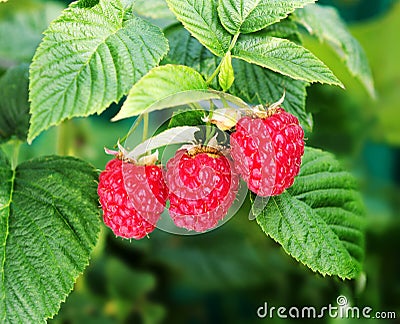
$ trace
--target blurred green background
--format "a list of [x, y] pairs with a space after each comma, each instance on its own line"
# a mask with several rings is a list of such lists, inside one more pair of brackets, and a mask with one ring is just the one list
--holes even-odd
[[[377, 100], [371, 100], [360, 84], [351, 77], [335, 54], [324, 46], [309, 38], [304, 39], [306, 46], [329, 65], [346, 86], [346, 91], [335, 87], [313, 85], [308, 92], [307, 109], [314, 113], [315, 132], [308, 135], [307, 144], [334, 152], [359, 180], [367, 208], [367, 248], [363, 278], [350, 282], [317, 275], [295, 261], [270, 239], [265, 236], [255, 222], [248, 220], [248, 204], [225, 225], [207, 234], [185, 237], [168, 234], [156, 230], [149, 239], [129, 242], [114, 237], [110, 231], [104, 228], [89, 266], [77, 282], [75, 288], [51, 323], [259, 323], [256, 310], [266, 302], [271, 306], [313, 306], [318, 308], [329, 304], [336, 305], [336, 298], [341, 294], [346, 295], [353, 305], [370, 306], [376, 311], [395, 311], [400, 319], [400, 59], [400, 2], [392, 0], [325, 0], [318, 3], [335, 5], [347, 21], [353, 34], [364, 48], [370, 61], [377, 91]], [[57, 130], [53, 128], [43, 134], [31, 146], [23, 145], [20, 160], [58, 152], [67, 154], [72, 153], [102, 169], [109, 158], [103, 151], [104, 146], [110, 147], [130, 129], [133, 119], [111, 124], [108, 120], [118, 111], [117, 104], [101, 115], [85, 119], [75, 119], [62, 126], [74, 148], [74, 152], [61, 152], [57, 145]], [[8, 0], [13, 3], [13, 12], [0, 12], [0, 75], [8, 68], [30, 60], [46, 26], [69, 1]], [[324, 322], [348, 322], [324, 318]], [[269, 322], [281, 322], [276, 317]]]

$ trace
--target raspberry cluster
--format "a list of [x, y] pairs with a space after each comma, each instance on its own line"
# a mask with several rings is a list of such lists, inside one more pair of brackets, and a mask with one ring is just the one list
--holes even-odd
[[299, 173], [302, 156], [304, 152], [304, 133], [296, 117], [278, 107], [264, 111], [258, 110], [239, 119], [231, 136], [231, 157], [222, 154], [221, 150], [208, 146], [196, 145], [189, 149], [179, 149], [167, 163], [165, 173], [161, 166], [153, 165], [140, 165], [127, 161], [120, 155], [109, 162], [100, 176], [98, 192], [104, 213], [104, 222], [119, 237], [140, 239], [153, 231], [169, 198], [169, 213], [176, 226], [198, 232], [203, 232], [215, 227], [227, 214], [237, 195], [240, 175], [247, 184], [249, 189], [260, 196], [269, 196], [278, 195], [293, 184], [295, 176]]

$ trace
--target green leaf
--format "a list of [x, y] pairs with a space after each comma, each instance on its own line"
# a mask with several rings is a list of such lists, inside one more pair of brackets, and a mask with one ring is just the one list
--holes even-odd
[[[305, 111], [306, 92], [307, 82], [293, 79], [260, 66], [248, 63], [242, 60], [234, 59], [233, 64], [234, 71], [236, 72], [236, 78], [229, 92], [240, 97], [246, 101], [253, 104], [271, 104], [281, 97], [285, 90], [285, 100], [282, 105], [287, 111], [295, 115], [299, 120], [304, 129], [311, 131], [313, 126], [312, 116]], [[297, 25], [288, 19], [286, 19], [278, 23], [269, 26], [261, 33], [257, 33], [260, 35], [287, 38], [299, 44], [300, 40]], [[171, 47], [175, 45], [172, 41]]]
[[75, 158], [51, 156], [32, 160], [19, 165], [15, 171], [0, 151], [0, 238], [2, 249], [0, 260], [2, 276], [0, 283], [0, 317], [2, 323], [44, 323], [45, 319], [57, 313], [61, 303], [73, 288], [74, 282], [87, 265], [90, 254], [95, 245], [100, 227], [96, 188], [97, 172], [88, 164]]
[[48, 26], [52, 20], [58, 16], [64, 7], [57, 2], [53, 1], [40, 2], [32, 0], [19, 0], [17, 1], [11, 1], [0, 6], [0, 69], [5, 69], [23, 62], [30, 62], [36, 49], [40, 42], [42, 37], [42, 33]]
[[[189, 66], [193, 68], [200, 73], [201, 73], [206, 81], [212, 74], [220, 63], [220, 59], [214, 55], [195, 38], [180, 24], [175, 24], [177, 25], [171, 26], [164, 31], [165, 35], [168, 39], [170, 47], [170, 50], [168, 54], [163, 60], [163, 64], [179, 64]], [[215, 83], [211, 84], [217, 88], [218, 84]]]
[[313, 270], [325, 275], [334, 275], [343, 278], [355, 278], [361, 271], [364, 254], [364, 209], [355, 179], [345, 171], [331, 154], [316, 149], [306, 148], [300, 174], [296, 179], [294, 185], [281, 195], [272, 197], [263, 211], [257, 217], [257, 222], [265, 233], [281, 244], [287, 253]]
[[101, 1], [97, 0], [79, 0], [78, 3], [78, 7], [83, 8], [91, 8], [96, 5]]
[[176, 111], [173, 113], [168, 125], [168, 128], [172, 128], [182, 126], [192, 126], [205, 125], [205, 122], [201, 119], [205, 116], [206, 112], [205, 110], [195, 109], [193, 110], [185, 110], [181, 111], [181, 110]]
[[219, 73], [218, 76], [219, 83], [223, 91], [227, 91], [232, 85], [235, 79], [234, 72], [232, 65], [232, 59], [231, 54], [229, 51], [223, 59], [221, 64], [221, 68]]
[[285, 18], [297, 8], [301, 8], [308, 4], [315, 2], [317, 0], [290, 0], [286, 1], [266, 0], [219, 0], [218, 12], [222, 25], [233, 35], [239, 33], [252, 33], [264, 29], [264, 28]]
[[137, 83], [132, 88], [119, 113], [112, 119], [114, 121], [159, 109], [163, 109], [168, 107], [172, 107], [203, 100], [218, 98], [217, 94], [207, 91], [207, 85], [202, 76], [192, 68], [186, 66], [176, 65], [165, 65], [153, 69]]
[[375, 98], [376, 95], [372, 75], [365, 52], [358, 42], [351, 34], [335, 8], [327, 6], [312, 5], [295, 12], [295, 20], [304, 26], [310, 34], [314, 35], [322, 42], [327, 42], [345, 63], [350, 73], [361, 81], [371, 97]]
[[285, 38], [297, 44], [301, 45], [301, 42], [299, 29], [298, 25], [291, 20], [291, 19], [288, 18], [269, 26], [262, 31], [257, 34], [260, 35], [269, 36], [281, 38]]
[[117, 102], [132, 86], [138, 80], [153, 67], [157, 65], [162, 57], [166, 54], [168, 47], [167, 42], [159, 28], [132, 14], [132, 4], [114, 0], [109, 1], [101, 0], [99, 4], [89, 9], [81, 8], [75, 3], [65, 10], [61, 16], [53, 22], [47, 30], [43, 41], [35, 54], [31, 68], [30, 97], [32, 118], [28, 138], [29, 143], [42, 131], [53, 125], [57, 125], [65, 119], [80, 116], [87, 116], [94, 113], [101, 113], [113, 102]]
[[238, 41], [232, 51], [233, 56], [244, 60], [250, 63], [256, 64], [295, 79], [310, 82], [317, 82], [343, 86], [341, 82], [337, 79], [327, 66], [311, 53], [303, 47], [285, 39], [278, 38], [274, 37], [266, 36], [262, 34], [252, 35], [243, 35]]
[[230, 90], [231, 93], [242, 98], [247, 102], [254, 104], [270, 104], [276, 101], [285, 93], [285, 100], [282, 105], [283, 108], [297, 117], [304, 128], [311, 130], [313, 125], [312, 120], [312, 115], [305, 112], [306, 94], [307, 96], [306, 88], [308, 83], [290, 78], [253, 64], [241, 60], [233, 59], [233, 66], [236, 73], [236, 78]]
[[[275, 102], [281, 97], [284, 91], [286, 92], [286, 99], [283, 105], [285, 109], [298, 117], [303, 127], [311, 130], [312, 124], [311, 115], [305, 113], [306, 87], [308, 84], [303, 81], [298, 81], [274, 72], [256, 65], [250, 64], [242, 60], [233, 59], [232, 63], [236, 76], [235, 80], [229, 91], [234, 95], [239, 97], [249, 103], [256, 104], [266, 104]], [[219, 63], [219, 59], [217, 58], [194, 38], [180, 25], [176, 25], [166, 29], [165, 34], [169, 41], [170, 47], [170, 52], [164, 60], [167, 63], [181, 64], [191, 66], [199, 72], [206, 78], [216, 69]], [[298, 40], [296, 24], [285, 20], [277, 24], [269, 26], [266, 31], [271, 35], [281, 35], [284, 37], [291, 37]]]
[[21, 65], [8, 69], [6, 73], [0, 78], [0, 143], [8, 140], [14, 137], [22, 141], [26, 140], [29, 124], [29, 113], [28, 90], [28, 82], [29, 64], [21, 64]]
[[217, 10], [217, 0], [188, 0], [184, 1], [178, 0], [167, 0], [168, 5], [179, 21], [181, 21], [187, 30], [215, 55], [222, 57], [228, 50], [232, 37], [223, 27], [219, 22]]

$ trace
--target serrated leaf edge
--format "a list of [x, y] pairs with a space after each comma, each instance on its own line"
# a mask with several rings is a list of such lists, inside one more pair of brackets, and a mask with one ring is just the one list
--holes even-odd
[[[312, 79], [307, 79], [304, 77], [294, 76], [279, 70], [271, 66], [266, 63], [262, 63], [247, 57], [240, 56], [239, 54], [235, 54], [235, 49], [234, 47], [232, 57], [242, 60], [252, 64], [255, 64], [281, 74], [289, 77], [293, 79], [298, 80], [305, 81], [310, 83], [314, 83], [318, 82], [319, 83], [331, 85], [335, 85], [345, 89], [345, 87], [343, 84], [326, 65], [326, 64], [322, 61], [310, 51], [304, 47], [286, 39], [281, 38], [277, 37], [267, 36], [263, 38], [268, 38], [273, 40], [275, 39], [300, 49], [309, 54], [325, 68], [330, 72], [334, 81], [324, 81]], [[283, 62], [288, 60], [282, 60]]]
[[[286, 253], [292, 257], [298, 262], [302, 264], [311, 270], [316, 273], [320, 273], [321, 275], [325, 277], [326, 275], [331, 276], [335, 276], [335, 275], [344, 280], [349, 280], [354, 279], [354, 277], [348, 276], [343, 276], [339, 274], [331, 274], [327, 272], [322, 271], [304, 262], [297, 257], [295, 256], [291, 253], [273, 236], [269, 233], [266, 232], [260, 224], [258, 218], [260, 217], [258, 216], [257, 215], [256, 220], [257, 222], [264, 233], [271, 238], [278, 244], [282, 247], [285, 252]], [[361, 269], [360, 270], [357, 264], [353, 262], [353, 269], [354, 273], [359, 273]], [[270, 197], [274, 202], [276, 206], [276, 208], [282, 216], [281, 218], [284, 219], [284, 218], [274, 198], [275, 197]], [[336, 233], [335, 233], [331, 230], [329, 225], [327, 223], [327, 226], [331, 231], [333, 235], [337, 238], [339, 242], [341, 242], [339, 238]], [[348, 249], [345, 249], [346, 253], [351, 261], [351, 256], [347, 250]], [[303, 202], [299, 201], [300, 202], [304, 204]]]
[[[62, 123], [66, 120], [76, 117], [86, 117], [95, 113], [100, 114], [108, 108], [107, 106], [102, 108], [93, 113], [75, 113], [71, 114], [58, 122], [54, 122], [50, 123], [44, 128], [39, 131], [32, 133], [31, 129], [32, 123], [32, 118], [30, 118], [30, 126], [28, 132], [27, 141], [30, 145], [34, 139], [43, 132], [54, 126], [60, 125]], [[64, 14], [74, 9], [77, 2], [73, 2], [70, 6], [63, 10], [63, 11], [59, 17], [52, 21], [48, 29], [43, 32], [44, 36], [41, 42], [37, 48], [29, 69], [29, 80], [31, 80], [31, 76], [33, 64], [37, 61], [37, 54], [42, 48], [43, 50], [45, 41], [49, 40], [49, 34], [52, 33], [50, 28], [53, 23], [63, 22], [62, 18]], [[123, 19], [118, 27], [113, 33], [107, 35], [99, 44], [93, 51], [87, 61], [82, 66], [76, 74], [73, 79], [74, 81], [70, 83], [68, 87], [78, 78], [80, 74], [92, 59], [97, 51], [98, 47], [106, 42], [106, 40], [115, 35], [123, 28]], [[166, 39], [165, 46], [166, 44], [166, 49], [162, 56], [158, 58], [156, 64], [157, 66], [169, 51], [169, 45]], [[121, 6], [124, 11], [123, 15], [125, 16], [128, 11], [132, 9], [134, 4], [132, 4], [132, 8], [130, 7], [124, 7], [122, 2], [120, 1]], [[32, 86], [32, 82], [29, 82], [29, 101], [31, 104], [33, 100], [31, 95], [33, 84]], [[121, 98], [117, 98], [108, 104], [117, 103]], [[33, 115], [32, 108], [32, 104], [30, 107], [30, 114]], [[93, 6], [95, 7], [99, 5], [100, 3]], [[161, 28], [159, 32], [162, 32]], [[142, 18], [136, 17], [140, 19]]]
[[[284, 16], [280, 18], [276, 18], [272, 21], [266, 24], [265, 24], [261, 27], [250, 31], [246, 30], [244, 31], [242, 30], [242, 26], [245, 22], [250, 14], [255, 10], [258, 5], [258, 4], [252, 9], [240, 24], [239, 28], [235, 31], [229, 29], [231, 28], [227, 28], [222, 19], [220, 18], [221, 23], [226, 30], [233, 35], [234, 35], [239, 32], [243, 34], [248, 34], [256, 32], [287, 18], [290, 14], [294, 12], [298, 9], [303, 8], [308, 5], [310, 4], [314, 4], [314, 3], [319, 0], [310, 0], [309, 2], [305, 3], [303, 4], [305, 5], [298, 4], [300, 5], [294, 5], [292, 9], [286, 12], [285, 16]], [[218, 0], [218, 7], [222, 6], [222, 1], [224, 0]], [[220, 17], [219, 13], [219, 9], [218, 12], [219, 17]]]
[[[67, 298], [74, 289], [75, 284], [86, 268], [88, 267], [91, 256], [92, 253], [89, 253], [89, 256], [86, 262], [82, 265], [83, 271], [75, 277], [72, 285], [69, 291], [65, 292], [65, 293], [58, 302], [59, 303], [58, 307], [53, 314], [48, 317], [43, 318], [43, 322], [41, 323], [46, 323], [46, 319], [53, 319], [58, 313], [60, 309], [62, 304], [66, 301]], [[14, 186], [18, 167], [14, 170], [12, 170], [13, 174], [11, 181], [11, 190], [9, 202], [0, 209], [1, 210], [6, 208], [10, 208], [12, 203], [12, 198], [14, 191]], [[5, 251], [7, 239], [8, 238], [9, 230], [8, 232], [9, 217], [7, 217], [7, 231], [5, 241], [3, 245], [4, 260], [1, 266], [2, 277], [1, 279], [4, 287], [5, 274], [4, 270], [4, 266], [6, 259]], [[101, 231], [99, 230], [96, 235], [95, 241], [98, 242]], [[35, 158], [25, 161], [19, 165], [23, 165], [30, 162], [35, 160]], [[77, 161], [81, 161], [82, 160], [72, 157], [66, 157], [64, 158]], [[88, 166], [92, 168], [92, 170], [98, 174], [98, 171], [90, 164], [86, 162]], [[3, 299], [6, 304], [6, 297], [5, 290], [3, 290]], [[3, 323], [7, 316], [6, 310], [4, 316], [2, 320]], [[46, 156], [41, 158], [45, 159], [49, 157], [55, 157], [53, 156]], [[100, 226], [100, 220], [97, 216], [97, 221]], [[98, 217], [100, 214], [100, 209], [98, 209]], [[97, 245], [94, 243], [93, 248]]]

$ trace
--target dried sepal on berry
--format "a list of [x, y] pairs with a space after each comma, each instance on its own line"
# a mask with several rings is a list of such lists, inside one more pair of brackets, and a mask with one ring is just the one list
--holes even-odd
[[205, 122], [216, 125], [220, 130], [225, 131], [232, 129], [240, 118], [241, 114], [240, 110], [233, 108], [220, 108], [222, 109], [217, 109], [213, 111], [207, 116], [201, 119]]

